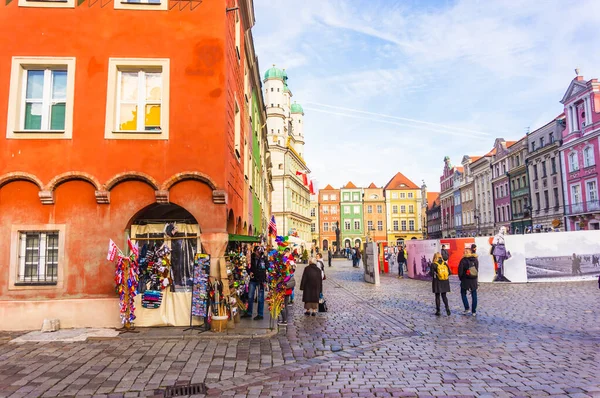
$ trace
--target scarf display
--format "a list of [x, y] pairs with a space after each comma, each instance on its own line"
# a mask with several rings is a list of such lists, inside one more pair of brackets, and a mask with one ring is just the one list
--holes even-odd
[[277, 249], [273, 249], [268, 253], [267, 282], [269, 288], [267, 300], [269, 311], [272, 319], [277, 319], [284, 306], [285, 294], [287, 288], [286, 283], [286, 278], [288, 281], [293, 273], [292, 267], [294, 259], [292, 255], [284, 252], [288, 245], [288, 236], [276, 236]]
[[197, 254], [194, 261], [195, 265], [193, 270], [192, 285], [192, 306], [191, 308], [192, 316], [205, 317], [207, 313], [208, 300], [210, 260], [210, 256], [205, 254]]
[[138, 281], [139, 269], [136, 256], [132, 253], [131, 257], [124, 257], [120, 254], [115, 264], [115, 277], [116, 291], [119, 296], [120, 316], [122, 324], [128, 327], [135, 319], [135, 309], [134, 298], [135, 298], [138, 285]]

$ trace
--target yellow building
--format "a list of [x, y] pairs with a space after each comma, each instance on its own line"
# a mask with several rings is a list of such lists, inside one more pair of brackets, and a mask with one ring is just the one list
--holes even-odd
[[422, 198], [421, 189], [417, 185], [402, 174], [399, 171], [388, 183], [384, 188], [387, 218], [387, 239], [389, 243], [398, 243], [406, 240], [423, 238], [422, 211]]

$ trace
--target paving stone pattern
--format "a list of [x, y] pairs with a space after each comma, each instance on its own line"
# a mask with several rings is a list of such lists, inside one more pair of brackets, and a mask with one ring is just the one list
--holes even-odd
[[328, 268], [324, 289], [330, 312], [313, 317], [303, 316], [301, 292], [297, 292], [292, 323], [272, 337], [251, 339], [180, 339], [145, 340], [141, 337], [77, 343], [41, 343], [11, 344], [0, 338], [0, 397], [112, 397], [163, 396], [165, 387], [205, 382], [209, 388], [207, 396], [257, 397], [262, 396], [302, 397], [481, 396], [497, 397], [522, 396], [600, 397], [600, 291], [596, 282], [515, 284], [484, 284], [480, 285], [478, 317], [464, 316], [457, 281], [453, 280], [449, 298], [453, 313], [449, 316], [435, 317], [430, 283], [383, 276], [378, 287], [363, 282], [361, 272], [345, 261], [334, 261], [334, 268]]

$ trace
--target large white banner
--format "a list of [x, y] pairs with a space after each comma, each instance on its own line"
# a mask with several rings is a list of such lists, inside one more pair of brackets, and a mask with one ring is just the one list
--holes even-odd
[[370, 242], [372, 243], [365, 243], [364, 246], [363, 257], [364, 275], [364, 279], [366, 282], [378, 285], [380, 284], [380, 270], [379, 263], [378, 248], [376, 243]]
[[435, 240], [410, 240], [405, 242], [407, 254], [407, 265], [408, 275], [410, 278], [417, 279], [430, 280], [429, 272], [432, 260], [435, 253], [440, 251], [439, 241]]

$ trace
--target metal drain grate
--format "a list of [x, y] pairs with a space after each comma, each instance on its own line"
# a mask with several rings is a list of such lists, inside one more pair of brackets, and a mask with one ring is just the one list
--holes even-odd
[[165, 398], [172, 397], [186, 396], [190, 395], [201, 394], [205, 394], [207, 391], [207, 387], [203, 382], [198, 384], [192, 384], [188, 385], [176, 386], [166, 388], [164, 396]]

